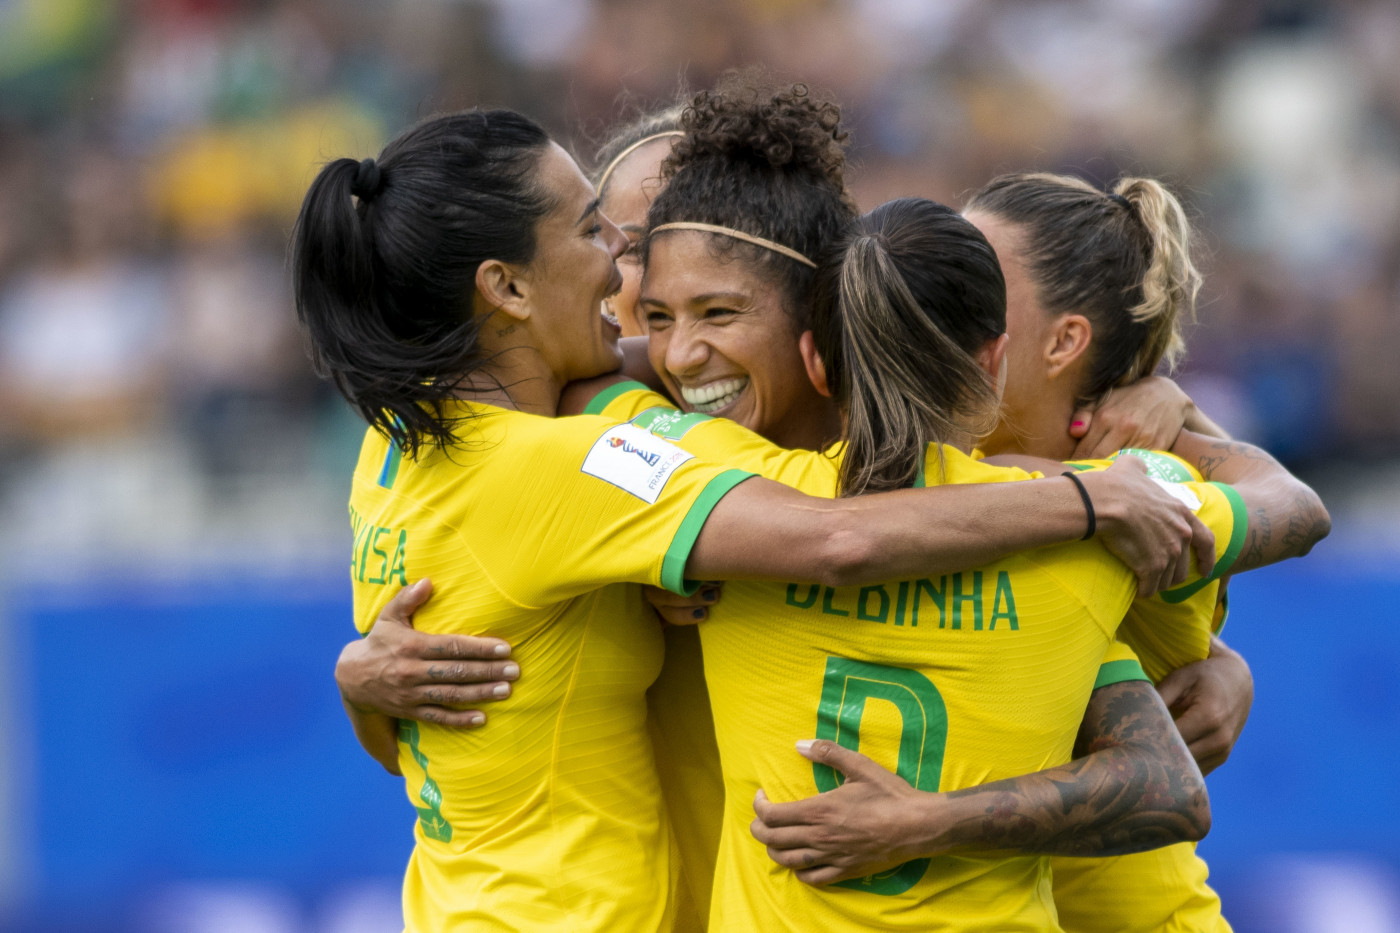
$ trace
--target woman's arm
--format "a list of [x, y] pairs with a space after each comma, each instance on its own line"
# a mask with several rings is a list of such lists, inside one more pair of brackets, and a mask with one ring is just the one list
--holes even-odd
[[1068, 433], [1079, 440], [1071, 459], [1103, 459], [1124, 448], [1169, 449], [1183, 428], [1202, 434], [1228, 439], [1229, 435], [1200, 411], [1189, 397], [1169, 377], [1149, 376], [1131, 385], [1115, 389], [1095, 406], [1074, 411]]
[[1100, 688], [1092, 693], [1072, 763], [1031, 774], [946, 793], [921, 792], [864, 756], [829, 741], [804, 742], [803, 756], [843, 771], [847, 780], [838, 788], [797, 802], [774, 804], [758, 793], [751, 831], [779, 864], [796, 869], [799, 880], [817, 885], [862, 876], [911, 859], [946, 854], [982, 854], [994, 851], [1080, 856], [1125, 854], [1204, 837], [1210, 828], [1210, 809], [1204, 781], [1155, 691], [1146, 681], [1128, 681]]
[[1208, 774], [1225, 762], [1241, 734], [1251, 709], [1254, 689], [1252, 675], [1244, 658], [1216, 637], [1211, 636], [1209, 657], [1170, 672], [1157, 686], [1158, 693], [1174, 717], [1177, 729], [1203, 774]]
[[1330, 516], [1315, 492], [1291, 474], [1266, 452], [1250, 444], [1207, 437], [1183, 430], [1171, 451], [1195, 465], [1205, 479], [1227, 484], [1240, 494], [1248, 511], [1247, 537], [1242, 551], [1229, 572], [1237, 573], [1308, 553], [1315, 544], [1330, 533]]
[[519, 665], [509, 660], [510, 646], [500, 639], [457, 635], [429, 635], [413, 631], [411, 615], [431, 597], [432, 585], [426, 578], [400, 590], [380, 613], [367, 636], [345, 645], [336, 664], [335, 676], [347, 714], [363, 748], [393, 774], [397, 774], [397, 718], [405, 718], [467, 728], [483, 725], [486, 716], [481, 710], [461, 707], [510, 696], [512, 681], [519, 677]]
[[[1072, 480], [1057, 477], [1023, 482], [953, 485], [832, 500], [812, 498], [776, 483], [756, 478], [735, 487], [713, 507], [690, 553], [685, 575], [692, 579], [756, 579], [821, 583], [833, 586], [868, 583], [978, 566], [1027, 549], [1079, 540], [1086, 533], [1086, 506]], [[1136, 574], [1142, 596], [1185, 580], [1193, 548], [1203, 575], [1215, 562], [1214, 538], [1189, 509], [1147, 477], [1141, 461], [1124, 457], [1107, 471], [1082, 474], [1101, 540]]]

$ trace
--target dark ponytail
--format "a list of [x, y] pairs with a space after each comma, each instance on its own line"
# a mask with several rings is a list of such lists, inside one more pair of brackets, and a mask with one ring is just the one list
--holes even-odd
[[847, 417], [847, 441], [839, 479], [842, 496], [907, 487], [915, 481], [930, 443], [958, 443], [984, 435], [996, 422], [997, 391], [972, 354], [1005, 331], [1005, 284], [994, 252], [980, 232], [949, 207], [925, 199], [905, 198], [886, 203], [858, 219], [852, 232], [837, 243], [833, 260], [825, 264], [814, 309], [814, 337], [827, 371], [828, 385]]
[[484, 260], [528, 263], [535, 251], [535, 225], [551, 206], [535, 182], [535, 170], [549, 138], [533, 121], [512, 111], [470, 111], [431, 118], [402, 133], [374, 160], [338, 159], [324, 166], [306, 195], [293, 235], [293, 275], [296, 306], [318, 374], [331, 380], [363, 418], [413, 457], [424, 444], [452, 444], [454, 424], [442, 411], [442, 402], [454, 396], [462, 379], [481, 366], [473, 307], [476, 270]]

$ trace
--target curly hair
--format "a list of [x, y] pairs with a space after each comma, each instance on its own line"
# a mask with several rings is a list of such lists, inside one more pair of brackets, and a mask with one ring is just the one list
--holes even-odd
[[[729, 77], [714, 90], [697, 93], [681, 116], [682, 135], [661, 167], [666, 186], [653, 202], [648, 215], [648, 228], [671, 222], [698, 222], [727, 227], [779, 243], [816, 260], [857, 215], [844, 183], [846, 132], [840, 127], [841, 108], [831, 101], [813, 99], [805, 85], [797, 84], [773, 93], [755, 84], [750, 77], [740, 74]], [[808, 325], [815, 278], [814, 270], [777, 253], [728, 237], [713, 237], [711, 247], [720, 256], [736, 255], [765, 272], [780, 288], [786, 307], [800, 330]], [[643, 243], [644, 259], [651, 244]]]

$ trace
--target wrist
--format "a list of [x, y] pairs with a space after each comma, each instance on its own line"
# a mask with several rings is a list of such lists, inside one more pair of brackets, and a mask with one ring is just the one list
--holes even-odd
[[1108, 471], [1086, 471], [1073, 475], [1083, 488], [1092, 505], [1096, 534], [1122, 528], [1128, 517], [1128, 512], [1122, 505], [1115, 479]]
[[907, 803], [905, 814], [897, 824], [896, 847], [902, 860], [937, 856], [946, 853], [966, 842], [957, 838], [957, 834], [971, 814], [964, 813], [965, 807], [958, 798], [945, 793], [929, 792], [916, 792], [914, 798]]

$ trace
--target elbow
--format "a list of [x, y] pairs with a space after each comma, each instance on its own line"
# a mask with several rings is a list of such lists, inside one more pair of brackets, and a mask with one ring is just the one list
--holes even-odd
[[818, 582], [826, 586], [839, 587], [875, 582], [880, 565], [878, 559], [878, 541], [866, 525], [847, 513], [837, 511], [835, 515], [834, 527], [829, 531], [822, 548], [817, 571]]
[[1210, 804], [1204, 781], [1201, 781], [1199, 792], [1192, 802], [1187, 820], [1188, 830], [1182, 841], [1197, 842], [1205, 838], [1211, 829], [1212, 817]]

